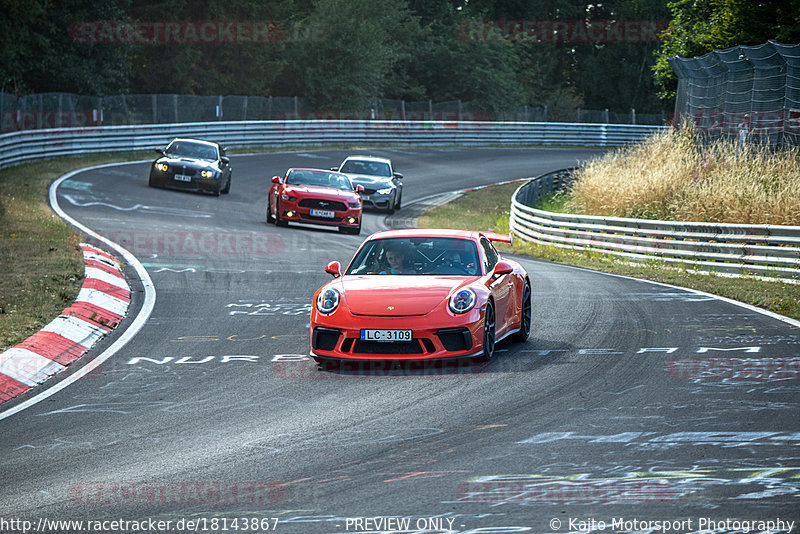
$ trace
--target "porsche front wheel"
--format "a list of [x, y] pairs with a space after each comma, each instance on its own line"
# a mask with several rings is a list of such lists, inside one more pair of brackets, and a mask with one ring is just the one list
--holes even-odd
[[515, 341], [524, 343], [528, 338], [531, 326], [532, 313], [531, 294], [531, 290], [529, 282], [526, 279], [524, 286], [521, 304], [520, 315], [520, 329], [514, 336]]
[[481, 357], [482, 360], [489, 361], [493, 358], [495, 350], [495, 316], [493, 303], [489, 301], [486, 308], [484, 321], [483, 338], [483, 351]]

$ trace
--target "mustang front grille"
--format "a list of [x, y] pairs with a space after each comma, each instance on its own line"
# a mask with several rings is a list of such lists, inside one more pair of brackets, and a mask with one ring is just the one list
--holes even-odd
[[320, 209], [336, 211], [345, 211], [347, 208], [345, 204], [341, 202], [316, 199], [301, 199], [297, 206], [314, 209]]

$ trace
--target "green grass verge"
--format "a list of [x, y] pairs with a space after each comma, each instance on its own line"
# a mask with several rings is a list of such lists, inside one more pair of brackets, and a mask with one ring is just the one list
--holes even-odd
[[[750, 277], [736, 278], [701, 274], [677, 268], [671, 268], [657, 261], [633, 264], [611, 256], [592, 252], [584, 252], [533, 244], [517, 239], [513, 246], [500, 244], [500, 250], [544, 260], [587, 268], [599, 271], [645, 279], [698, 290], [757, 306], [796, 319], [800, 319], [800, 284], [766, 281]], [[467, 193], [455, 201], [430, 210], [419, 219], [419, 227], [472, 229], [507, 233], [509, 229], [510, 198], [520, 184], [513, 183], [483, 189]], [[541, 209], [562, 208], [566, 200], [566, 194], [544, 200]]]
[[82, 284], [84, 273], [82, 254], [79, 248], [80, 236], [69, 226], [53, 213], [48, 204], [48, 186], [55, 179], [72, 170], [102, 163], [150, 158], [151, 153], [116, 153], [81, 157], [60, 158], [24, 164], [0, 170], [0, 262], [3, 272], [0, 282], [0, 352], [15, 345], [42, 328], [73, 302]]

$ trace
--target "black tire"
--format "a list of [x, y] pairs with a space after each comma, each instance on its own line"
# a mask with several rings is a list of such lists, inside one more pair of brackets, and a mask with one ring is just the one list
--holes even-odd
[[393, 197], [387, 208], [386, 212], [389, 214], [393, 214], [395, 211], [395, 198]]
[[482, 361], [487, 362], [491, 361], [495, 353], [495, 318], [494, 307], [492, 301], [488, 301], [486, 309], [484, 322], [483, 345], [483, 351], [480, 357]]
[[159, 187], [154, 180], [152, 174], [149, 177], [148, 183], [149, 187], [155, 187], [153, 188]]
[[226, 194], [227, 194], [230, 192], [231, 180], [231, 175], [229, 175], [226, 185], [221, 191], [221, 193]]
[[520, 330], [514, 334], [514, 340], [521, 343], [526, 342], [529, 336], [531, 325], [532, 315], [531, 288], [529, 282], [526, 280], [524, 284], [523, 294], [521, 303], [520, 318]]
[[213, 196], [218, 197], [220, 196], [221, 191], [220, 189], [216, 189], [211, 192]]
[[397, 210], [401, 209], [402, 196], [402, 192], [401, 192], [399, 197], [395, 206], [396, 211]]
[[276, 212], [275, 222], [276, 226], [283, 227], [284, 227], [288, 226], [288, 221], [281, 219], [280, 212], [280, 204], [278, 201]]
[[266, 208], [266, 223], [271, 224], [275, 224], [276, 220], [275, 219], [271, 214], [269, 198], [268, 197]]

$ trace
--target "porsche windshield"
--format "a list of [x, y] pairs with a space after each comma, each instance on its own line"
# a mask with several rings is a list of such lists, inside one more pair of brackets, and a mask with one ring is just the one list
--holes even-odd
[[385, 274], [412, 275], [416, 274], [433, 275], [481, 276], [476, 245], [473, 241], [467, 239], [440, 237], [409, 237], [407, 238], [386, 238], [369, 241], [361, 248], [348, 267], [346, 275], [381, 275]]
[[175, 141], [168, 146], [166, 150], [166, 154], [172, 157], [181, 157], [208, 160], [213, 161], [217, 159], [217, 150], [214, 146], [205, 144], [183, 141]]
[[376, 161], [356, 160], [347, 160], [340, 170], [340, 172], [352, 174], [356, 174], [383, 177], [392, 177], [392, 173], [388, 163]]
[[286, 180], [286, 184], [291, 185], [304, 185], [330, 187], [342, 190], [353, 190], [352, 184], [347, 177], [341, 174], [327, 171], [317, 170], [291, 170], [288, 175]]

